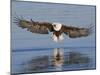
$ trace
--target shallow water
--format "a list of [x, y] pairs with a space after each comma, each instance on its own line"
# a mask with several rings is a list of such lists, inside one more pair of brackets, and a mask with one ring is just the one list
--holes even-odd
[[[61, 48], [45, 49], [44, 50], [42, 49], [43, 50], [39, 49], [34, 50], [36, 49], [30, 50], [20, 51], [16, 50], [18, 51], [13, 51], [12, 54], [12, 73], [16, 74], [17, 73], [29, 73], [44, 72], [62, 71], [78, 70], [84, 70], [93, 69], [97, 68], [95, 66], [95, 48], [93, 47], [79, 48], [80, 47], [76, 48]], [[61, 57], [63, 58], [60, 60], [64, 62], [58, 63], [57, 62], [55, 63], [51, 60], [55, 59], [54, 56], [55, 51], [59, 51], [60, 54], [61, 52]]]

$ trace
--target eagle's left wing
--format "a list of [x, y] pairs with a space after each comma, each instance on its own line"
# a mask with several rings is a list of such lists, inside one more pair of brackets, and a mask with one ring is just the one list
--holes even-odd
[[92, 30], [93, 26], [92, 26], [88, 28], [81, 28], [68, 26], [63, 25], [62, 29], [65, 34], [68, 35], [69, 35], [70, 38], [74, 38], [85, 37], [91, 34], [92, 32]]

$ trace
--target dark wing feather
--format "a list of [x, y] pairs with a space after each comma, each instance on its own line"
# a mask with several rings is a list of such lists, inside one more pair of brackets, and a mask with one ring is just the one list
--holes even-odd
[[88, 36], [91, 32], [91, 28], [84, 28], [72, 27], [68, 26], [70, 27], [66, 26], [63, 26], [62, 29], [65, 34], [69, 35], [70, 38], [75, 38]]
[[41, 22], [34, 22], [32, 19], [29, 21], [22, 19], [16, 18], [16, 22], [15, 23], [20, 27], [24, 29], [25, 28], [29, 31], [33, 33], [46, 34], [50, 33], [49, 32], [49, 31], [52, 32], [53, 31], [53, 27], [51, 23]]

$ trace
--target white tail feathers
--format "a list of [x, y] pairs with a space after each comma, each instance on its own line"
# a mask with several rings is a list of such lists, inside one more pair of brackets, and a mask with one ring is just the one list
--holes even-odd
[[61, 35], [58, 37], [54, 34], [53, 33], [51, 37], [53, 41], [58, 42], [63, 40], [64, 39], [63, 35]]

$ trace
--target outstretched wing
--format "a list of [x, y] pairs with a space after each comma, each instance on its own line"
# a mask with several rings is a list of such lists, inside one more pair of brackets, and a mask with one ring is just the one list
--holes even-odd
[[92, 30], [93, 26], [91, 26], [88, 28], [83, 28], [73, 27], [67, 26], [63, 26], [62, 28], [63, 32], [67, 35], [69, 35], [70, 38], [74, 38], [85, 37], [91, 34], [92, 32]]
[[49, 32], [49, 31], [52, 32], [53, 31], [53, 27], [51, 23], [43, 22], [35, 22], [31, 19], [30, 21], [18, 18], [16, 18], [14, 23], [15, 23], [20, 27], [24, 29], [24, 28], [33, 33], [46, 34], [50, 33]]

